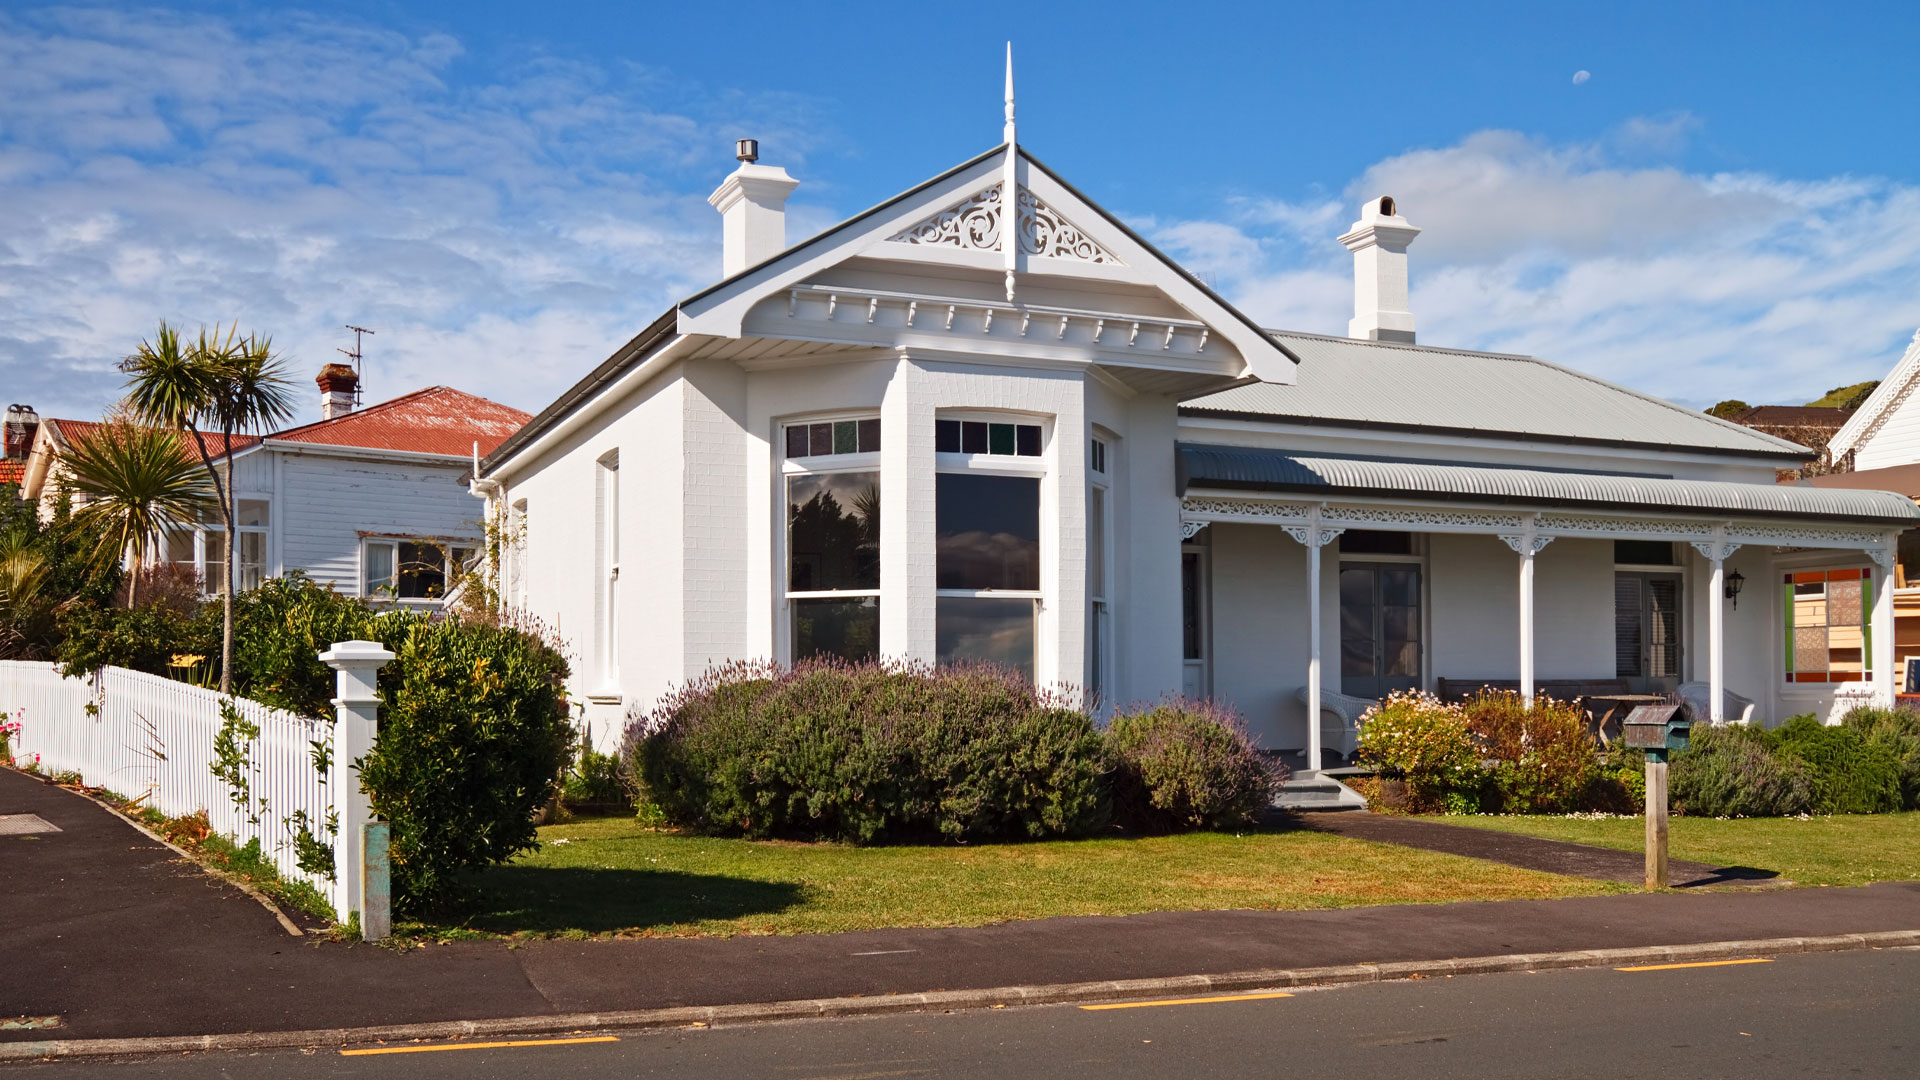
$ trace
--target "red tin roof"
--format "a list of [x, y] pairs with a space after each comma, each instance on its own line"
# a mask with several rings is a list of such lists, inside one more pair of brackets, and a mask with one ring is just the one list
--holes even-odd
[[272, 434], [271, 440], [468, 457], [477, 441], [482, 456], [490, 452], [532, 418], [530, 414], [490, 400], [443, 386], [434, 386], [334, 418]]
[[[62, 442], [68, 444], [101, 426], [102, 422], [64, 419], [43, 420], [43, 425], [50, 425], [58, 435]], [[217, 432], [203, 433], [208, 454], [218, 457], [223, 453], [222, 436]], [[249, 435], [235, 435], [232, 441], [233, 448], [237, 453], [261, 441], [258, 437]], [[192, 435], [182, 433], [180, 437], [191, 453], [197, 456]]]
[[25, 461], [0, 460], [0, 485], [23, 485], [26, 465]]

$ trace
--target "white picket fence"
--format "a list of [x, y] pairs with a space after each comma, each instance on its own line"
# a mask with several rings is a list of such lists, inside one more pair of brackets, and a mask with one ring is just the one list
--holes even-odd
[[212, 829], [243, 844], [255, 839], [282, 877], [309, 882], [331, 899], [338, 891], [326, 875], [301, 870], [294, 846], [296, 811], [304, 811], [312, 834], [331, 846], [328, 821], [334, 808], [327, 772], [317, 767], [314, 743], [331, 750], [334, 724], [236, 697], [232, 702], [243, 719], [259, 728], [258, 738], [243, 741], [245, 798], [236, 802], [235, 789], [214, 774], [215, 741], [223, 722], [218, 692], [136, 671], [108, 666], [89, 678], [64, 678], [54, 663], [0, 660], [0, 710], [23, 727], [10, 743], [16, 761], [38, 756], [43, 773], [77, 772], [84, 783], [137, 799], [172, 817], [205, 810]]

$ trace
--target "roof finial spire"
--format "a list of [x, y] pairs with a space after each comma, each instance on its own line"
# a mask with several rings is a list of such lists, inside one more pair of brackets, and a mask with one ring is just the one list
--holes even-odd
[[1008, 40], [1006, 47], [1006, 63], [1004, 105], [1004, 122], [1003, 141], [1008, 144], [1015, 144], [1015, 106], [1013, 68], [1011, 42]]

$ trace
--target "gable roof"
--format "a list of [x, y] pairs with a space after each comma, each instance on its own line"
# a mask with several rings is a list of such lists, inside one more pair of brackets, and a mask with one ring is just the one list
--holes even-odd
[[1920, 330], [1917, 330], [1902, 356], [1888, 375], [1857, 409], [1828, 444], [1829, 455], [1835, 460], [1858, 449], [1871, 440], [1920, 384]]
[[391, 400], [325, 420], [271, 434], [268, 439], [275, 443], [298, 443], [468, 457], [477, 441], [481, 454], [490, 453], [531, 419], [527, 412], [445, 386], [431, 386]]
[[1366, 428], [1414, 429], [1539, 441], [1639, 447], [1805, 460], [1811, 453], [1796, 444], [1530, 356], [1274, 331], [1274, 336], [1302, 359], [1294, 385], [1251, 383], [1182, 402], [1181, 414]]
[[[680, 300], [539, 413], [484, 460], [481, 471], [488, 474], [565, 419], [679, 333], [701, 332], [688, 327], [688, 310], [715, 303], [728, 290], [744, 286], [860, 230], [878, 224], [953, 181], [1005, 154], [1008, 145], [1002, 143], [773, 255]], [[1084, 205], [1100, 222], [1118, 232], [1218, 311], [1221, 318], [1239, 324], [1245, 335], [1262, 343], [1291, 368], [1300, 362], [1285, 344], [1102, 207], [1090, 199], [1023, 148], [1015, 146], [1019, 159]], [[946, 202], [924, 208], [930, 212], [946, 208]]]

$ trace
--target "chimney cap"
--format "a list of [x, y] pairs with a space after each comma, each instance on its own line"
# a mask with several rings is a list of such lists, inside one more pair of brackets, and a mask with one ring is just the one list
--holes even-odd
[[758, 158], [758, 143], [756, 139], [744, 138], [736, 141], [736, 159], [744, 163], [751, 164], [756, 163]]
[[315, 380], [323, 392], [335, 390], [351, 391], [358, 384], [359, 376], [351, 366], [338, 363], [329, 363], [322, 366]]

